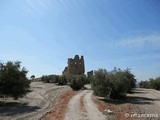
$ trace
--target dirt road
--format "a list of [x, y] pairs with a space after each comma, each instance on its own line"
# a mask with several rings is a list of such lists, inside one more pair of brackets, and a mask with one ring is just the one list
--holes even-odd
[[73, 97], [70, 101], [68, 106], [67, 111], [65, 115], [65, 120], [106, 120], [106, 116], [105, 116], [99, 111], [91, 98], [92, 92], [91, 90], [85, 90], [83, 91], [82, 91]]
[[61, 94], [62, 94], [68, 90], [71, 90], [70, 87], [66, 86], [59, 86], [55, 85], [52, 83], [48, 84], [50, 83], [35, 82], [32, 82], [30, 86], [31, 86], [31, 92], [26, 95], [25, 97], [18, 100], [16, 101], [11, 99], [8, 101], [17, 105], [15, 105], [7, 107], [4, 107], [0, 108], [0, 120], [37, 120], [39, 119], [50, 110], [54, 106]]
[[[137, 119], [142, 120], [150, 120], [150, 119], [154, 120], [158, 120], [160, 117], [160, 91], [158, 91], [150, 89], [145, 89], [137, 88], [134, 90], [134, 94], [128, 94], [126, 100], [122, 100], [108, 101], [105, 102], [97, 99], [99, 98], [95, 96], [92, 96], [92, 90], [84, 90], [77, 92], [76, 93], [76, 94], [72, 96], [62, 97], [61, 101], [65, 101], [68, 99], [67, 97], [70, 97], [70, 101], [66, 102], [60, 102], [58, 106], [59, 109], [55, 108], [52, 112], [47, 115], [49, 116], [44, 118], [47, 118], [42, 120], [52, 120], [54, 117], [54, 120], [114, 120], [133, 120]], [[158, 114], [158, 117], [145, 117], [136, 118], [126, 117], [125, 114], [127, 113], [131, 114], [130, 115], [135, 113], [140, 114]], [[114, 113], [112, 114], [103, 111], [105, 110], [110, 110]], [[58, 110], [63, 112], [64, 113], [58, 112], [54, 112]], [[63, 116], [64, 114], [64, 117], [60, 117]]]
[[[66, 112], [65, 116], [65, 120], [106, 120], [111, 117], [108, 115], [110, 114], [105, 115], [101, 112], [104, 112], [105, 109], [113, 111], [115, 115], [115, 120], [134, 120], [138, 118], [134, 117], [126, 117], [125, 114], [128, 113], [131, 115], [132, 114], [146, 114], [150, 115], [153, 117], [141, 117], [137, 119], [150, 120], [150, 119], [155, 120], [159, 120], [160, 118], [160, 91], [149, 89], [136, 88], [134, 91], [134, 94], [128, 94], [126, 100], [121, 100], [112, 102], [110, 101], [106, 101], [106, 103], [101, 101], [101, 102], [98, 99], [93, 101], [93, 100], [92, 96], [91, 98], [92, 92], [91, 90], [85, 90], [80, 92], [75, 96], [71, 99]], [[97, 101], [99, 101], [98, 104], [94, 104], [97, 103], [94, 101]], [[102, 108], [104, 110], [99, 110]], [[156, 116], [152, 116], [154, 114]]]
[[[155, 90], [151, 89], [147, 89], [138, 88], [134, 89], [134, 94], [128, 94], [126, 100], [110, 101], [106, 101], [105, 105], [104, 105], [106, 109], [108, 109], [114, 112], [115, 114], [115, 120], [137, 120], [135, 119], [142, 120], [160, 120], [160, 91]], [[146, 116], [144, 117], [143, 115], [148, 115], [148, 117]], [[135, 115], [135, 117], [132, 117], [132, 115]], [[126, 114], [127, 112], [127, 116], [126, 118]], [[141, 115], [143, 116], [140, 116]]]
[[131, 100], [130, 99], [130, 103], [134, 105], [135, 108], [136, 106], [140, 108], [140, 110], [144, 113], [150, 114], [154, 114], [155, 113], [159, 115], [160, 118], [160, 91], [155, 90], [151, 89], [147, 89], [137, 88], [134, 90], [134, 94], [128, 94], [128, 96]]
[[25, 97], [18, 100], [8, 99], [8, 101], [14, 104], [7, 107], [0, 107], [0, 120], [38, 120], [42, 118], [44, 115], [43, 120], [52, 120], [54, 117], [54, 120], [106, 120], [110, 117], [109, 116], [108, 114], [104, 115], [103, 113], [105, 109], [113, 111], [115, 115], [115, 120], [133, 120], [136, 118], [127, 118], [125, 117], [125, 113], [136, 113], [141, 114], [139, 113], [152, 114], [158, 114], [158, 117], [146, 118], [137, 118], [140, 119], [146, 120], [153, 119], [160, 119], [160, 91], [149, 89], [136, 88], [134, 91], [134, 94], [128, 94], [127, 96], [127, 100], [109, 101], [100, 101], [96, 96], [92, 96], [93, 91], [91, 90], [83, 90], [76, 92], [72, 91], [70, 87], [66, 86], [59, 86], [52, 84], [45, 83], [39, 82], [32, 82], [31, 85], [31, 92], [26, 95]]

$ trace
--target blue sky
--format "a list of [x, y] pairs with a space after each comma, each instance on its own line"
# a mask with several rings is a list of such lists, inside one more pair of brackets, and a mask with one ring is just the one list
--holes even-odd
[[118, 67], [122, 69], [131, 68], [131, 70], [138, 80], [144, 80], [160, 76], [160, 6], [160, 0], [0, 0], [0, 59], [2, 62], [18, 60], [22, 62], [22, 66], [25, 66], [29, 70], [28, 77], [33, 74], [37, 77], [49, 74], [61, 74], [67, 64], [67, 59], [72, 57], [76, 54], [80, 55], [84, 55], [86, 72], [93, 69], [104, 68], [111, 71], [114, 67]]

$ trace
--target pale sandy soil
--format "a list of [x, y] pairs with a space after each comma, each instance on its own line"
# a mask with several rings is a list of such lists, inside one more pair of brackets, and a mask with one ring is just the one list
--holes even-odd
[[131, 104], [134, 108], [138, 108], [140, 110], [138, 111], [133, 111], [133, 113], [138, 113], [153, 114], [157, 114], [158, 116], [157, 118], [153, 117], [144, 118], [147, 120], [160, 120], [160, 91], [155, 90], [151, 89], [146, 89], [138, 88], [136, 89], [135, 90], [135, 94], [128, 95], [131, 99]]
[[[91, 90], [72, 91], [70, 87], [66, 86], [57, 86], [53, 84], [50, 84], [38, 82], [32, 82], [31, 85], [31, 91], [33, 92], [28, 93], [26, 97], [22, 98], [17, 101], [11, 100], [13, 99], [8, 99], [8, 101], [16, 102], [16, 105], [9, 107], [0, 107], [0, 120], [56, 120], [160, 120], [160, 91], [150, 89], [146, 89], [136, 88], [133, 94], [128, 94], [126, 100], [111, 100], [99, 99], [99, 97], [92, 95], [93, 91]], [[159, 117], [144, 117], [136, 118], [126, 117], [124, 113], [129, 113], [130, 115], [135, 113], [140, 114], [157, 114]], [[107, 114], [107, 110], [112, 111], [112, 114], [108, 113]], [[90, 88], [90, 85], [87, 85], [86, 88]]]
[[[65, 115], [65, 119], [63, 120], [105, 120], [106, 118], [106, 116], [100, 112], [96, 106], [91, 98], [92, 92], [91, 90], [84, 90], [80, 92], [71, 99], [68, 106], [67, 111]], [[82, 101], [85, 103], [81, 103], [81, 99], [82, 97]], [[84, 109], [80, 108], [83, 107], [84, 107]], [[82, 105], [84, 106], [81, 106]]]
[[[74, 95], [71, 93], [64, 94], [61, 99], [58, 105], [58, 110], [55, 106], [55, 110], [53, 107], [52, 113], [51, 111], [43, 120], [160, 120], [160, 91], [158, 91], [150, 89], [146, 89], [136, 88], [133, 94], [128, 94], [126, 100], [111, 100], [99, 99], [99, 97], [92, 95], [93, 91], [91, 90], [83, 90], [79, 91]], [[126, 117], [125, 114], [127, 113], [130, 115], [135, 113], [136, 114], [156, 114], [159, 116], [157, 117]], [[91, 86], [87, 85], [88, 89], [89, 88]], [[106, 112], [111, 110], [111, 113]]]
[[30, 86], [31, 86], [31, 89], [29, 90], [33, 91], [29, 93], [23, 98], [21, 98], [18, 100], [7, 99], [7, 101], [11, 102], [15, 102], [17, 104], [10, 107], [0, 107], [0, 120], [35, 120], [39, 119], [49, 111], [53, 108], [59, 97], [65, 92], [72, 89], [69, 88], [71, 87], [65, 86], [59, 86], [55, 85], [52, 83], [33, 82], [32, 82]]
[[73, 96], [77, 94], [77, 92], [75, 91], [70, 90], [62, 94], [59, 98], [57, 103], [50, 112], [49, 112], [42, 117], [41, 120], [64, 120], [66, 109], [67, 111], [67, 107], [70, 100]]
[[[110, 110], [114, 112], [114, 119], [117, 120], [160, 120], [160, 91], [157, 91], [152, 89], [148, 89], [136, 88], [133, 94], [128, 94], [127, 96], [127, 100], [120, 100], [116, 101], [108, 100], [98, 100], [98, 97], [96, 96], [93, 97], [94, 100], [97, 105], [99, 110], [104, 113], [106, 114], [106, 112], [104, 112], [105, 108], [106, 110]], [[135, 114], [144, 115], [146, 114], [151, 115], [151, 117], [131, 117]], [[157, 117], [153, 117], [152, 118], [152, 114], [157, 115], [159, 116]], [[130, 117], [126, 117], [125, 114], [128, 113]], [[110, 116], [110, 114], [108, 114], [106, 115]]]
[[[133, 94], [128, 94], [126, 100], [120, 100], [116, 101], [108, 100], [99, 100], [99, 97], [92, 95], [92, 91], [90, 90], [85, 90], [80, 92], [75, 96], [71, 99], [67, 109], [67, 111], [65, 115], [65, 120], [115, 120], [142, 120], [160, 120], [160, 91], [149, 89], [136, 88]], [[131, 117], [132, 114], [150, 115], [152, 116], [150, 117], [137, 117]], [[128, 113], [130, 116], [130, 117], [127, 116], [126, 118], [125, 114]], [[109, 113], [107, 112], [108, 110], [113, 112]], [[151, 115], [156, 115], [159, 115], [156, 117]], [[103, 115], [105, 114], [106, 116]]]

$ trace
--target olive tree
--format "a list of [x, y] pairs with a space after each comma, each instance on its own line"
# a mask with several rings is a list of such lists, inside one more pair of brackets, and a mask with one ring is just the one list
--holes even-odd
[[5, 63], [0, 63], [0, 95], [2, 96], [13, 97], [15, 99], [19, 99], [17, 98], [22, 97], [26, 94], [29, 87], [30, 82], [29, 81], [26, 76], [26, 75], [28, 71], [23, 67], [22, 66], [22, 69], [20, 63], [22, 62], [16, 61], [17, 62], [8, 61], [8, 62], [4, 64]]
[[117, 98], [125, 98], [126, 94], [131, 92], [133, 87], [135, 87], [136, 80], [134, 79], [134, 75], [131, 73], [129, 69], [123, 70], [115, 68], [113, 70], [109, 72], [105, 69], [100, 69], [94, 72], [94, 76], [92, 82], [91, 81], [92, 87], [92, 88], [95, 94], [99, 96], [105, 97], [109, 97], [114, 99]]
[[94, 92], [94, 94], [98, 95], [99, 96], [106, 97], [110, 95], [111, 89], [111, 82], [108, 76], [108, 73], [106, 69], [99, 69], [95, 71], [94, 72], [94, 76], [91, 82], [92, 88]]
[[31, 75], [30, 79], [33, 80], [35, 79], [35, 75]]

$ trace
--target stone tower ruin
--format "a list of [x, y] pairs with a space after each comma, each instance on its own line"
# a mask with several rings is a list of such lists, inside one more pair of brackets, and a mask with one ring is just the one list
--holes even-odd
[[82, 57], [81, 55], [80, 59], [78, 55], [74, 55], [76, 56], [72, 59], [73, 58], [68, 58], [68, 66], [66, 67], [65, 68], [62, 74], [65, 75], [72, 75], [70, 74], [79, 75], [83, 75], [85, 72], [85, 68], [83, 55]]
[[88, 72], [87, 71], [87, 76], [88, 78], [92, 78], [93, 76], [93, 70]]

